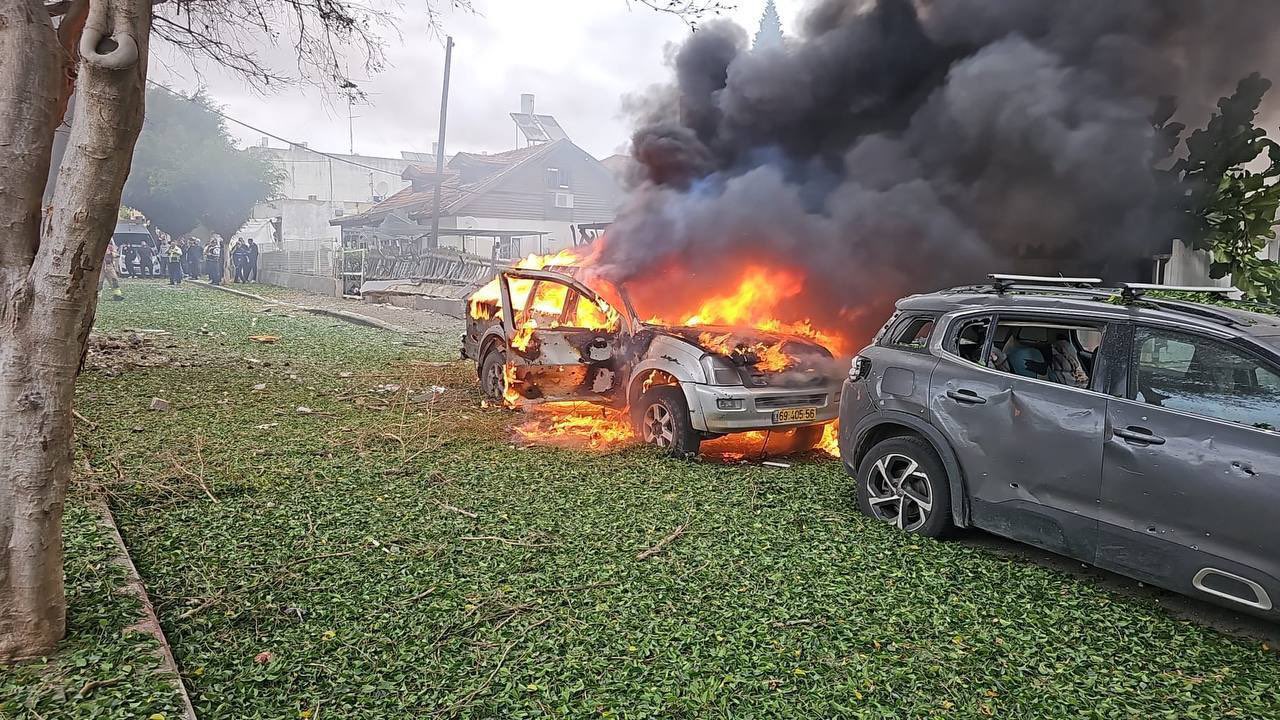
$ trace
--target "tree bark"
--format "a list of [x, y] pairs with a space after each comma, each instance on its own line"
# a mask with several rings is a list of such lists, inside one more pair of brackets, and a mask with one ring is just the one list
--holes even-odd
[[40, 0], [0, 0], [0, 168], [0, 283], [0, 471], [0, 663], [50, 654], [65, 631], [61, 525], [63, 503], [73, 464], [72, 406], [77, 368], [92, 325], [104, 252], [113, 232], [122, 188], [141, 127], [151, 10], [150, 0], [91, 0], [79, 49], [81, 60], [76, 83], [77, 106], [50, 211], [42, 216], [40, 208], [53, 138], [65, 102], [68, 53], [59, 43]]

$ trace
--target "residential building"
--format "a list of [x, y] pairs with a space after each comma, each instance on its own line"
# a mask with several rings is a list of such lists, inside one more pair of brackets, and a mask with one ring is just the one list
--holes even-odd
[[[610, 222], [623, 199], [623, 192], [613, 172], [565, 137], [497, 154], [458, 153], [448, 162], [441, 184], [439, 249], [449, 249], [482, 258], [510, 259], [530, 253], [549, 253], [570, 247], [581, 241], [579, 226]], [[415, 239], [411, 253], [429, 249], [436, 185], [434, 168], [414, 163], [407, 166], [402, 175], [408, 186], [364, 212], [334, 218], [330, 223], [343, 229], [345, 247], [368, 247], [375, 236]]]

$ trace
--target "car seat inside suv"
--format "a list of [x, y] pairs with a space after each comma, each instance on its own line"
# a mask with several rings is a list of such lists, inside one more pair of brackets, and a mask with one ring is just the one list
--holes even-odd
[[1049, 356], [1050, 344], [1052, 340], [1049, 329], [1040, 327], [1014, 327], [1002, 349], [1013, 373], [1022, 376], [1036, 378], [1043, 376], [1047, 368], [1046, 360]]

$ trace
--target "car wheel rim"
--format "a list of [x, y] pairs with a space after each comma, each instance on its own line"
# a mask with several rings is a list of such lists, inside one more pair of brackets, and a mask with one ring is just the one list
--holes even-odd
[[491, 398], [498, 399], [502, 399], [504, 392], [504, 387], [503, 366], [499, 363], [490, 363], [486, 378], [486, 387]]
[[879, 458], [873, 466], [866, 482], [867, 497], [874, 517], [909, 532], [917, 530], [927, 522], [932, 509], [932, 491], [928, 476], [914, 459], [902, 454], [892, 453]]
[[665, 448], [673, 446], [675, 437], [674, 417], [665, 406], [660, 403], [654, 403], [645, 410], [642, 423], [642, 432], [645, 442]]

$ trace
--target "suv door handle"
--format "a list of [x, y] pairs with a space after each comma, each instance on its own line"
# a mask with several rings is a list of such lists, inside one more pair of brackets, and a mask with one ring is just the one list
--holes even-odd
[[974, 391], [966, 389], [961, 389], [957, 390], [947, 390], [946, 395], [951, 399], [963, 404], [984, 404], [986, 399], [976, 394]]
[[1128, 426], [1130, 427], [1114, 430], [1114, 435], [1124, 439], [1127, 442], [1144, 444], [1149, 445], [1161, 445], [1166, 442], [1165, 438], [1155, 435], [1148, 429], [1137, 426]]

